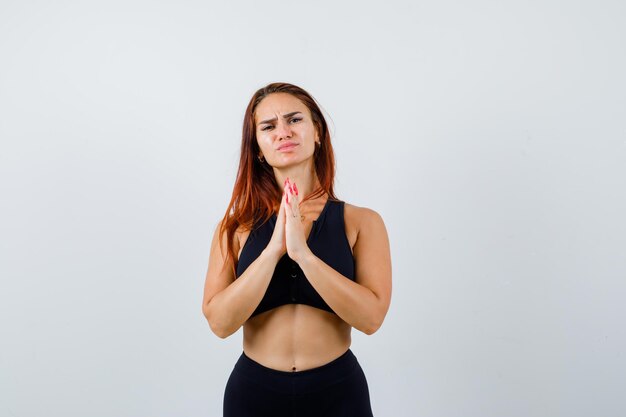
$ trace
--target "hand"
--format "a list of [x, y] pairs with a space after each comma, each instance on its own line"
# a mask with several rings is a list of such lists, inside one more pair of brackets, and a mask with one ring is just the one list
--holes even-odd
[[276, 253], [279, 260], [287, 251], [285, 236], [285, 217], [287, 189], [286, 184], [285, 184], [278, 214], [277, 213], [276, 223], [271, 237], [266, 249]]
[[285, 184], [285, 210], [284, 214], [285, 218], [285, 237], [287, 253], [290, 258], [297, 262], [304, 256], [308, 254], [310, 250], [307, 244], [305, 235], [304, 226], [301, 220], [301, 216], [299, 210], [299, 199], [297, 187], [295, 183], [291, 183], [287, 177]]

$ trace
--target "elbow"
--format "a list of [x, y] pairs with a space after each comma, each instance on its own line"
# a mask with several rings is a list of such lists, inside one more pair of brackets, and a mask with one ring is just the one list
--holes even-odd
[[220, 327], [212, 321], [207, 318], [207, 321], [212, 332], [221, 339], [226, 339], [230, 334], [227, 332], [221, 327]]
[[373, 335], [380, 327], [381, 326], [371, 325], [363, 329], [363, 333], [364, 333], [367, 335]]
[[215, 314], [211, 314], [209, 311], [205, 311], [204, 314], [207, 321], [212, 332], [217, 336], [222, 339], [226, 339], [237, 331], [239, 327], [234, 326], [231, 321], [226, 321], [222, 318], [216, 317]]
[[208, 305], [204, 305], [202, 310], [204, 316], [207, 321], [212, 332], [221, 339], [225, 339], [233, 333], [227, 330], [227, 327], [222, 324], [211, 312]]
[[367, 335], [373, 335], [382, 325], [382, 323], [384, 319], [384, 317], [375, 317], [377, 318], [373, 318], [370, 322], [365, 325], [362, 331]]

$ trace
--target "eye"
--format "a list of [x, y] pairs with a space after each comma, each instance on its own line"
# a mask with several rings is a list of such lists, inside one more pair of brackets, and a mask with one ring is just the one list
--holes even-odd
[[272, 127], [271, 125], [267, 125], [262, 128], [260, 129], [263, 131], [265, 131]]
[[303, 119], [301, 118], [296, 117], [294, 118], [293, 118], [289, 121], [300, 121]]

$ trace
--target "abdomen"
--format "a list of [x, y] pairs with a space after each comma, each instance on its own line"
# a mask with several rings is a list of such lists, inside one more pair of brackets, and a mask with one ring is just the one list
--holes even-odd
[[284, 371], [292, 371], [294, 365], [298, 371], [317, 367], [326, 364], [344, 353], [351, 346], [351, 327], [335, 314], [303, 304], [286, 304], [250, 318], [244, 325], [243, 349], [249, 357], [267, 367]]

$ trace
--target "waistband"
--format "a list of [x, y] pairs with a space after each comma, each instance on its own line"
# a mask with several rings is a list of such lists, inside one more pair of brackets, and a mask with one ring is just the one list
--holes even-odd
[[294, 390], [301, 392], [309, 392], [326, 387], [352, 374], [356, 370], [361, 368], [356, 357], [349, 348], [345, 353], [330, 362], [315, 368], [299, 371], [283, 371], [269, 368], [255, 361], [249, 357], [243, 352], [236, 363], [233, 371], [244, 376], [249, 380], [264, 386], [265, 388], [286, 393], [294, 393]]

